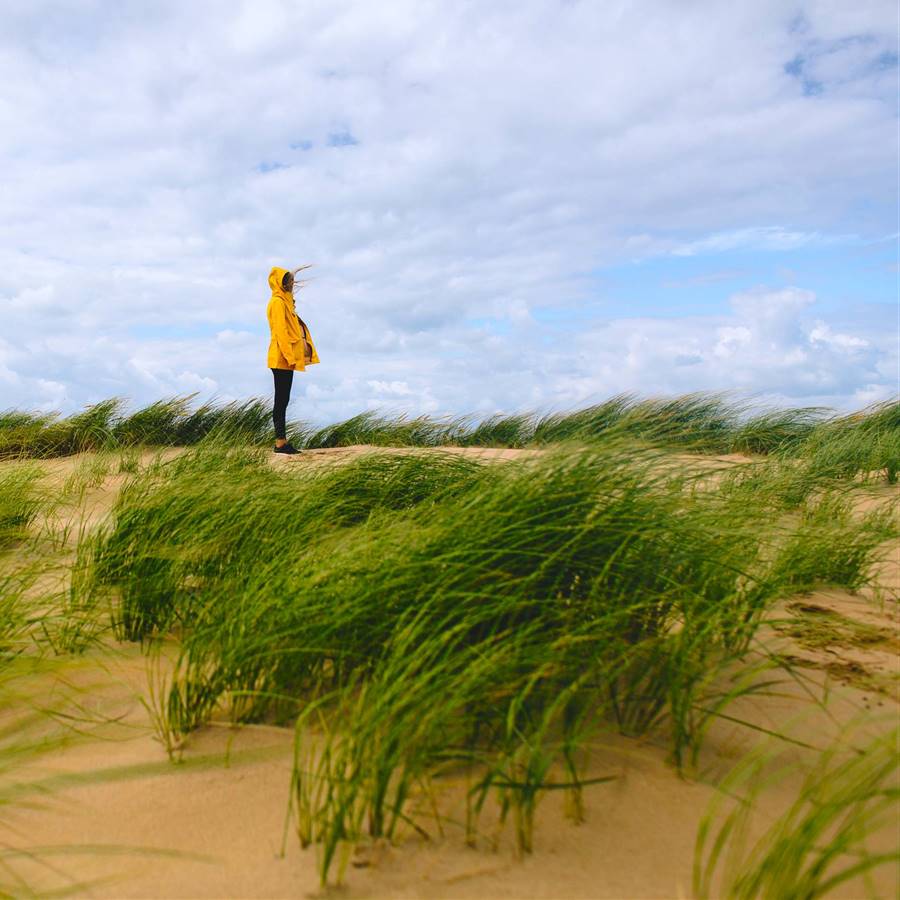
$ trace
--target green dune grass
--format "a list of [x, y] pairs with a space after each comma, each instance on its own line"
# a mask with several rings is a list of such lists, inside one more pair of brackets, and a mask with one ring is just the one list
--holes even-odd
[[37, 467], [26, 463], [0, 468], [0, 549], [26, 536], [28, 529], [44, 503], [39, 488], [41, 473]]
[[157, 729], [174, 755], [188, 733], [222, 708], [236, 721], [298, 721], [293, 803], [301, 841], [320, 844], [323, 881], [341, 868], [341, 849], [364, 834], [389, 837], [412, 820], [411, 801], [450, 766], [473, 772], [469, 828], [473, 838], [488, 793], [499, 795], [502, 813], [513, 818], [520, 851], [531, 850], [533, 814], [546, 789], [569, 790], [573, 810], [582, 805], [581, 748], [599, 728], [614, 727], [631, 736], [662, 730], [678, 766], [691, 762], [712, 716], [750, 683], [728, 675], [750, 665], [746, 655], [762, 617], [775, 598], [821, 582], [855, 588], [865, 582], [877, 548], [894, 530], [887, 511], [853, 517], [842, 487], [824, 477], [798, 493], [779, 457], [750, 466], [743, 478], [734, 467], [694, 469], [671, 465], [672, 458], [622, 437], [588, 446], [560, 445], [533, 459], [486, 466], [449, 454], [370, 454], [346, 464], [291, 474], [270, 469], [262, 452], [203, 446], [134, 480], [122, 491], [109, 525], [82, 542], [76, 583], [82, 604], [109, 603], [117, 636], [148, 642], [176, 633], [182, 647], [173, 676], [155, 692]]
[[[852, 880], [866, 879], [879, 867], [891, 867], [896, 879], [900, 874], [900, 848], [874, 850], [871, 846], [872, 836], [890, 829], [896, 832], [897, 805], [900, 800], [900, 729], [895, 726], [882, 735], [849, 734], [823, 751], [804, 773], [785, 814], [754, 838], [749, 827], [758, 809], [760, 796], [796, 772], [798, 766], [776, 746], [764, 746], [741, 761], [719, 786], [720, 793], [698, 831], [694, 870], [694, 895], [701, 898], [724, 896], [741, 900], [763, 897], [785, 900], [823, 898]], [[866, 896], [878, 896], [873, 884], [869, 881]]]
[[[294, 726], [296, 739], [290, 807], [299, 842], [318, 846], [321, 881], [340, 880], [350, 846], [365, 838], [393, 838], [403, 828], [429, 834], [444, 828], [433, 785], [448, 773], [468, 779], [466, 839], [480, 843], [489, 809], [513, 829], [520, 854], [533, 850], [535, 817], [548, 791], [564, 791], [574, 820], [612, 775], [587, 769], [587, 747], [605, 729], [667, 741], [676, 768], [692, 767], [709, 726], [734, 698], [772, 682], [762, 671], [785, 662], [765, 655], [757, 634], [775, 600], [824, 584], [856, 590], [867, 583], [884, 542], [896, 536], [896, 507], [889, 502], [864, 514], [852, 499], [864, 484], [896, 480], [900, 423], [897, 405], [881, 405], [848, 417], [798, 409], [756, 414], [717, 397], [695, 396], [656, 401], [622, 397], [569, 414], [444, 419], [389, 417], [367, 413], [318, 431], [295, 426], [296, 441], [308, 448], [368, 444], [396, 448], [333, 463], [272, 468], [268, 461], [268, 407], [260, 401], [192, 410], [188, 398], [164, 401], [126, 416], [118, 399], [65, 419], [11, 412], [0, 417], [0, 448], [10, 458], [0, 470], [0, 582], [11, 600], [0, 603], [0, 654], [81, 652], [109, 630], [118, 639], [140, 641], [150, 655], [175, 639], [178, 659], [152, 684], [146, 700], [159, 736], [175, 759], [191, 732], [216, 716]], [[127, 476], [107, 521], [81, 533], [66, 595], [39, 615], [22, 600], [27, 586], [7, 557], [30, 540], [43, 504], [79, 502], [110, 473]], [[52, 498], [31, 455], [52, 456], [87, 449], [102, 451], [84, 459]], [[538, 447], [543, 451], [497, 465], [440, 450], [449, 446]], [[170, 461], [141, 465], [139, 447], [195, 445]], [[747, 856], [742, 885], [765, 885], [772, 862]], [[700, 460], [685, 453], [753, 453], [750, 461]]]
[[[669, 399], [642, 399], [625, 394], [581, 410], [543, 415], [525, 413], [492, 416], [482, 420], [472, 416], [407, 418], [369, 411], [320, 429], [296, 422], [289, 425], [289, 436], [297, 447], [314, 449], [364, 444], [399, 447], [481, 446], [506, 447], [546, 446], [569, 441], [584, 443], [626, 437], [645, 444], [711, 454], [733, 453], [772, 454], [785, 459], [801, 459], [818, 474], [844, 478], [878, 473], [895, 482], [900, 465], [900, 403], [881, 403], [851, 415], [837, 416], [823, 409], [807, 408], [757, 411], [748, 403], [728, 400], [724, 395], [693, 394]], [[111, 398], [68, 417], [11, 410], [0, 414], [0, 458], [47, 458], [88, 450], [134, 448], [140, 446], [189, 446], [211, 439], [222, 444], [268, 445], [272, 439], [269, 402], [257, 399], [220, 405], [211, 402], [192, 408], [194, 395], [161, 400], [127, 414], [122, 399]]]

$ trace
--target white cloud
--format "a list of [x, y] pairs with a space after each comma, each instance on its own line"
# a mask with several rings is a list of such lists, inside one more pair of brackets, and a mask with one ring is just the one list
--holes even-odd
[[840, 243], [846, 241], [846, 237], [835, 235], [826, 237], [817, 233], [807, 233], [788, 230], [779, 226], [740, 229], [728, 232], [713, 234], [701, 239], [673, 248], [672, 253], [676, 256], [694, 256], [707, 253], [714, 253], [738, 249], [774, 250], [782, 251], [795, 249], [813, 244]]
[[822, 343], [846, 350], [861, 349], [869, 347], [869, 342], [862, 338], [841, 333], [835, 333], [827, 323], [818, 321], [809, 334], [809, 340], [813, 343]]
[[397, 397], [407, 397], [411, 396], [413, 392], [405, 381], [397, 381], [387, 382], [371, 380], [366, 383], [370, 389], [379, 394], [396, 396]]
[[[0, 156], [5, 176], [0, 208], [0, 405], [76, 407], [115, 393], [143, 402], [190, 390], [231, 398], [267, 394], [266, 275], [271, 264], [316, 261], [315, 279], [300, 300], [324, 362], [295, 381], [300, 413], [323, 421], [391, 398], [423, 410], [488, 410], [551, 403], [564, 405], [622, 383], [639, 392], [733, 386], [800, 397], [813, 388], [843, 404], [890, 381], [889, 352], [867, 335], [850, 335], [823, 319], [814, 338], [801, 321], [812, 295], [765, 293], [738, 300], [731, 317], [577, 324], [548, 339], [532, 317], [537, 307], [576, 305], [594, 290], [584, 275], [614, 262], [660, 255], [700, 255], [744, 249], [789, 251], [884, 231], [895, 201], [882, 190], [897, 160], [895, 88], [879, 67], [897, 47], [893, 3], [798, 2], [651, 4], [504, 0], [498, 3], [335, 0], [257, 0], [63, 5], [36, 1], [7, 8], [0, 45]], [[668, 358], [677, 375], [664, 378], [652, 360]], [[561, 349], [567, 344], [596, 359], [591, 366]], [[822, 84], [821, 94], [805, 96], [804, 78]], [[882, 361], [845, 365], [853, 352]], [[793, 356], [780, 365], [771, 346]]]
[[835, 332], [820, 320], [808, 318], [808, 311], [816, 304], [813, 293], [795, 288], [773, 290], [761, 289], [731, 297], [732, 315], [724, 316], [617, 320], [598, 327], [581, 337], [576, 346], [581, 363], [583, 392], [578, 402], [623, 391], [638, 390], [655, 394], [668, 394], [699, 390], [726, 390], [782, 402], [844, 407], [890, 396], [888, 373], [898, 369], [897, 343], [890, 334], [853, 335]]

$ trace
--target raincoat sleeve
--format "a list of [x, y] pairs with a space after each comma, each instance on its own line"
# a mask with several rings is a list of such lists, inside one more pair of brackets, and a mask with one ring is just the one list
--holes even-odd
[[294, 351], [289, 337], [287, 320], [288, 312], [283, 302], [276, 301], [272, 305], [270, 320], [271, 331], [280, 352], [291, 366], [296, 365]]

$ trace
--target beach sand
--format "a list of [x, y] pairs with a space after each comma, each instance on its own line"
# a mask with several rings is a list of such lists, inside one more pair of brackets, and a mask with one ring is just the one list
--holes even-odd
[[[6, 807], [0, 829], [0, 846], [43, 849], [31, 859], [16, 859], [16, 870], [37, 893], [67, 888], [84, 897], [290, 897], [319, 895], [315, 847], [303, 851], [287, 819], [293, 738], [291, 728], [213, 724], [192, 736], [179, 764], [168, 761], [143, 701], [160, 674], [134, 645], [108, 644], [31, 677], [30, 697], [59, 710], [80, 703], [87, 722], [80, 737], [3, 777], [37, 785], [21, 797], [40, 804]], [[442, 834], [424, 808], [420, 820], [430, 840], [410, 830], [397, 844], [361, 846], [348, 862], [345, 887], [328, 891], [349, 898], [669, 898], [690, 897], [696, 831], [717, 791], [711, 785], [760, 739], [761, 732], [724, 720], [713, 725], [693, 777], [680, 777], [669, 762], [665, 739], [631, 740], [615, 734], [598, 734], [590, 750], [589, 777], [616, 776], [614, 781], [585, 788], [586, 821], [576, 825], [566, 818], [562, 792], [548, 792], [537, 810], [533, 855], [516, 858], [511, 827], [496, 836], [489, 811], [475, 849], [466, 845], [463, 825], [466, 782], [462, 775], [436, 780], [433, 787], [444, 820]], [[753, 725], [787, 733], [800, 742], [823, 748], [855, 720], [870, 734], [889, 728], [897, 721], [899, 560], [894, 552], [879, 568], [879, 591], [865, 596], [830, 589], [787, 600], [783, 611], [816, 620], [829, 612], [880, 631], [883, 639], [861, 646], [810, 646], [801, 633], [771, 628], [764, 638], [803, 664], [804, 684], [786, 682], [777, 695], [741, 698], [728, 713]], [[91, 528], [104, 520], [126, 475], [112, 474], [84, 493], [68, 524]], [[761, 796], [759, 828], [783, 811], [800, 782], [797, 774]], [[273, 458], [275, 466], [317, 465], [351, 459], [373, 447], [313, 451], [296, 458]], [[49, 482], [61, 485], [85, 458], [44, 461]], [[880, 896], [895, 896], [897, 873], [884, 866], [874, 884]], [[465, 449], [464, 454], [499, 461], [536, 451]], [[897, 831], [888, 827], [870, 846], [894, 849]], [[799, 763], [813, 764], [816, 754], [797, 745], [792, 751]], [[848, 882], [833, 896], [858, 897], [862, 885]], [[884, 488], [880, 498], [898, 496], [895, 488]]]

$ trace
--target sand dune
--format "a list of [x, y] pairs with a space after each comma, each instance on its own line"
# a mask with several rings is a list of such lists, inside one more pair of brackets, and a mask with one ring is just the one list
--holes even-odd
[[[110, 644], [43, 676], [34, 696], [67, 692], [106, 723], [52, 756], [15, 773], [15, 778], [43, 783], [40, 808], [18, 808], [4, 819], [1, 842], [11, 847], [50, 847], [18, 869], [38, 892], [74, 885], [79, 895], [99, 897], [280, 897], [314, 895], [318, 892], [314, 849], [301, 851], [291, 830], [284, 841], [293, 736], [290, 729], [262, 726], [204, 728], [191, 739], [181, 764], [171, 764], [154, 736], [150, 717], [140, 698], [147, 693], [149, 666], [136, 645]], [[552, 792], [542, 801], [536, 825], [534, 855], [516, 860], [511, 836], [484, 834], [477, 849], [466, 846], [462, 827], [447, 824], [428, 841], [411, 831], [399, 845], [362, 847], [351, 861], [342, 897], [542, 897], [674, 898], [691, 896], [691, 870], [696, 830], [715, 792], [708, 782], [725, 771], [758, 740], [758, 732], [723, 721], [715, 725], [703, 751], [696, 779], [678, 778], [668, 761], [664, 742], [629, 740], [614, 734], [600, 735], [592, 745], [589, 775], [614, 775], [616, 780], [586, 789], [587, 821], [577, 826], [565, 817], [562, 796]], [[865, 627], [872, 640], [856, 644], [788, 629], [772, 629], [767, 636], [783, 653], [803, 661], [806, 687], [786, 684], [779, 695], [740, 699], [730, 713], [761, 727], [787, 731], [800, 741], [821, 746], [862, 714], [872, 730], [888, 727], [897, 717], [900, 561], [894, 553], [881, 568], [878, 598], [827, 590], [790, 599], [795, 616]], [[115, 474], [88, 491], [73, 516], [90, 528], [105, 517], [125, 476]], [[272, 458], [275, 466], [315, 465], [345, 460], [374, 448], [353, 447], [313, 451], [296, 458]], [[446, 778], [435, 786], [443, 813], [461, 822], [465, 780]], [[762, 819], [777, 815], [788, 801], [797, 779], [788, 779], [763, 798]], [[82, 460], [72, 458], [41, 463], [60, 485]], [[469, 449], [454, 451], [498, 462], [536, 451]], [[876, 886], [884, 897], [896, 893], [895, 874], [882, 869]], [[834, 896], [857, 897], [860, 886], [849, 882]], [[890, 848], [897, 838], [890, 828], [877, 841]], [[812, 762], [815, 754], [797, 747], [797, 760]], [[829, 695], [827, 710], [809, 700]]]

